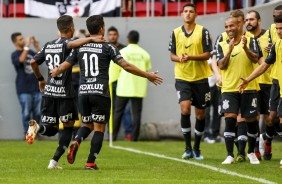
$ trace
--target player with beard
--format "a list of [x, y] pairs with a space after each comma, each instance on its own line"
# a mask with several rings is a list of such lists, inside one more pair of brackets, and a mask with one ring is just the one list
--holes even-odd
[[[242, 78], [242, 82], [239, 87], [239, 90], [242, 92], [248, 87], [252, 80], [253, 80], [262, 74], [267, 71], [267, 70], [272, 64], [276, 63], [276, 69], [277, 71], [281, 71], [282, 69], [282, 65], [280, 61], [282, 60], [281, 49], [282, 51], [282, 15], [278, 16], [276, 16], [274, 20], [277, 33], [279, 39], [277, 39], [275, 43], [271, 46], [270, 51], [267, 57], [264, 62], [251, 73], [248, 77], [244, 78]], [[282, 128], [282, 88], [280, 88], [279, 93], [280, 93], [278, 109], [278, 112], [280, 120], [280, 128]], [[281, 72], [277, 72], [276, 74], [277, 79], [280, 86], [282, 83], [282, 76]], [[282, 159], [280, 162], [280, 168], [282, 168]]]
[[[261, 20], [260, 15], [257, 11], [253, 10], [252, 10], [247, 13], [246, 18], [246, 28], [249, 32], [253, 34], [258, 41], [262, 51], [263, 57], [266, 58], [268, 54], [268, 44], [269, 30], [262, 29], [260, 25], [261, 25]], [[272, 81], [270, 77], [270, 70], [266, 72], [258, 78], [258, 82], [260, 87], [259, 95], [259, 99], [258, 101], [260, 105], [260, 114], [264, 114], [264, 121], [266, 125], [266, 135], [273, 132], [271, 130], [272, 128], [269, 117], [269, 104], [270, 92]], [[261, 154], [259, 151], [259, 141], [257, 140], [255, 149], [255, 153], [258, 159], [261, 159]], [[262, 63], [257, 63], [260, 64]]]

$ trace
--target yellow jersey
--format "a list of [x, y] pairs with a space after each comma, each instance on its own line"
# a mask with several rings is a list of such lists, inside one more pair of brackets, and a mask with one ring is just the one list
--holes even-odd
[[[188, 34], [185, 30], [184, 26], [181, 26], [175, 29], [172, 34], [169, 46], [169, 51], [174, 54], [178, 56], [182, 56], [182, 54], [186, 53], [193, 56], [212, 51], [212, 45], [210, 36], [209, 31], [200, 25], [196, 24], [195, 28], [191, 34]], [[207, 60], [190, 60], [185, 63], [176, 62], [174, 68], [175, 78], [191, 82], [193, 82], [207, 78], [213, 74]]]
[[[245, 78], [249, 76], [253, 71], [254, 70], [254, 66], [252, 62], [248, 57], [243, 48], [242, 43], [241, 41], [239, 44], [235, 45], [230, 56], [229, 62], [226, 70], [221, 70], [222, 78], [222, 87], [221, 89], [222, 93], [225, 92], [239, 92], [238, 88], [241, 82], [241, 77]], [[227, 40], [219, 43], [217, 53], [217, 61], [218, 61], [224, 57], [227, 53], [229, 49], [229, 40]], [[249, 44], [247, 46], [250, 50], [256, 53], [258, 53], [258, 47], [257, 43], [255, 39], [250, 37], [246, 37]], [[258, 90], [259, 88], [258, 84], [256, 80], [251, 81], [248, 86], [245, 90]]]
[[[262, 31], [256, 38], [259, 43], [262, 53], [263, 57], [266, 58], [268, 54], [268, 52], [265, 52], [264, 49], [266, 47], [268, 47], [269, 42], [268, 38], [269, 40], [269, 30], [266, 30], [262, 29]], [[258, 83], [261, 84], [272, 84], [272, 80], [270, 76], [271, 69], [270, 67], [267, 71], [258, 77]], [[256, 67], [260, 65], [258, 64], [254, 65], [256, 66]]]

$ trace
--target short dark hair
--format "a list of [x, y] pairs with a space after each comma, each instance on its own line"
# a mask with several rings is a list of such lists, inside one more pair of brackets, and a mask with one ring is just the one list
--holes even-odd
[[195, 4], [191, 3], [188, 3], [184, 5], [182, 9], [182, 11], [183, 11], [185, 7], [193, 7], [195, 11], [196, 12], [197, 12]]
[[139, 41], [139, 32], [135, 30], [131, 30], [128, 34], [128, 36], [127, 37], [129, 42], [135, 44], [137, 44]]
[[274, 10], [282, 10], [282, 5], [277, 5], [279, 6], [276, 6]]
[[278, 15], [280, 16], [276, 16], [274, 19], [274, 22], [277, 23], [282, 23], [282, 15]]
[[88, 30], [91, 35], [96, 34], [98, 34], [100, 30], [104, 25], [104, 23], [103, 16], [99, 15], [93, 15], [89, 17], [86, 21], [86, 25]]
[[253, 13], [255, 13], [257, 19], [260, 20], [261, 18], [259, 12], [258, 12], [255, 10], [250, 10], [248, 13], [248, 14]]
[[66, 15], [64, 15], [60, 17], [57, 20], [57, 26], [60, 32], [63, 33], [68, 33], [70, 30], [71, 26], [73, 26], [74, 25], [72, 16]]
[[118, 29], [116, 27], [112, 26], [110, 27], [109, 27], [107, 31], [109, 31], [107, 32], [113, 31], [117, 33], [118, 33]]
[[15, 42], [17, 37], [23, 34], [19, 32], [15, 32], [11, 34], [11, 39], [14, 44]]
[[231, 11], [230, 14], [231, 17], [236, 17], [237, 18], [242, 17], [244, 21], [245, 19], [244, 12], [238, 9]]

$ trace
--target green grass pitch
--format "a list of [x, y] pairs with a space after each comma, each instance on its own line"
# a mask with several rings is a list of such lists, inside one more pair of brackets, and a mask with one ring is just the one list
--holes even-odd
[[[200, 184], [215, 183], [259, 183], [256, 181], [229, 175], [192, 165], [171, 160], [110, 148], [107, 141], [104, 142], [102, 150], [98, 157], [97, 162], [100, 170], [94, 171], [84, 170], [84, 164], [87, 158], [90, 145], [89, 141], [83, 142], [79, 149], [75, 163], [71, 165], [66, 161], [66, 154], [64, 154], [59, 162], [64, 170], [48, 170], [47, 165], [52, 157], [57, 145], [57, 141], [36, 141], [32, 146], [23, 141], [0, 141], [0, 184], [36, 184], [40, 183], [45, 184], [57, 184], [104, 183], [116, 183], [120, 184], [129, 183], [159, 184], [190, 183]], [[282, 143], [278, 142], [273, 142], [273, 157], [271, 161], [261, 161], [261, 165], [252, 165], [248, 162], [229, 165], [222, 165], [221, 163], [226, 157], [225, 145], [220, 143], [212, 144], [201, 143], [202, 153], [205, 159], [201, 161], [189, 160], [224, 169], [255, 178], [262, 178], [277, 183], [282, 183], [282, 169], [279, 168], [279, 163], [282, 158]], [[184, 144], [182, 141], [176, 142], [169, 141], [159, 142], [120, 142], [114, 142], [114, 145], [131, 148], [147, 152], [155, 153], [180, 159], [183, 152]]]

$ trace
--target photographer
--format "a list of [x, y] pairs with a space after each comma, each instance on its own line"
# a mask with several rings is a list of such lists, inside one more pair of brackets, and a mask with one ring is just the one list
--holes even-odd
[[[41, 117], [40, 109], [41, 99], [42, 97], [38, 86], [38, 82], [34, 74], [30, 64], [30, 61], [36, 53], [40, 51], [39, 42], [34, 37], [28, 36], [25, 42], [23, 35], [18, 32], [11, 34], [11, 39], [17, 49], [11, 55], [12, 62], [14, 66], [17, 73], [16, 80], [16, 88], [18, 97], [22, 110], [22, 121], [24, 129], [24, 135], [26, 134], [28, 127], [28, 121], [32, 118], [40, 122], [40, 115]], [[35, 47], [36, 52], [30, 49], [30, 47], [33, 43], [34, 49]]]

